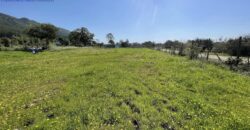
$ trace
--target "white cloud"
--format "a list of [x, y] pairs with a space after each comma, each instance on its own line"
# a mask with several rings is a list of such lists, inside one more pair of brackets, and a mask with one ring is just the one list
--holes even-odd
[[156, 4], [156, 0], [131, 0], [132, 7], [133, 5], [136, 9], [136, 12], [135, 12], [138, 16], [135, 24], [136, 28], [137, 28], [141, 27], [142, 23], [144, 26], [146, 23], [151, 24], [153, 25], [156, 22], [159, 8], [158, 7], [157, 2]]
[[158, 6], [156, 4], [153, 9], [152, 18], [152, 24], [155, 24], [157, 18], [158, 10]]

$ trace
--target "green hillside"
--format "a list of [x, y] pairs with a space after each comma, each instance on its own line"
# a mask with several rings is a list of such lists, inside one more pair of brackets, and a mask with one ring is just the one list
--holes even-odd
[[[37, 25], [41, 24], [35, 21], [31, 20], [30, 20], [26, 18], [17, 18], [1, 13], [0, 14], [0, 35], [1, 33], [3, 34], [8, 33], [21, 34], [30, 27]], [[59, 29], [58, 34], [58, 36], [64, 37], [69, 36], [67, 35], [71, 32], [65, 29], [59, 28], [57, 29]]]
[[203, 63], [200, 61], [191, 61], [185, 58], [172, 56], [165, 53], [147, 49], [98, 49], [87, 48], [83, 49], [73, 49], [43, 52], [36, 55], [24, 52], [0, 52], [0, 120], [0, 129], [42, 129], [46, 130], [51, 129], [65, 130], [82, 129], [105, 129], [109, 130], [114, 129], [134, 129], [139, 130], [150, 129], [167, 129], [171, 130], [178, 129], [250, 129], [250, 78], [221, 68], [215, 65]]

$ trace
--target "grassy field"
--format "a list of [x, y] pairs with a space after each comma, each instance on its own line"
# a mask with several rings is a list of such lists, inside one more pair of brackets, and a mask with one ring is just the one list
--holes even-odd
[[191, 61], [185, 58], [171, 56], [165, 53], [147, 49], [96, 49], [86, 48], [84, 49], [74, 49], [51, 51], [40, 53], [36, 55], [24, 52], [0, 52], [0, 129], [59, 129], [57, 130], [65, 129], [69, 130], [78, 129], [166, 129], [210, 129], [214, 128], [219, 129], [250, 129], [250, 77], [240, 75], [211, 64], [206, 64], [199, 61]]

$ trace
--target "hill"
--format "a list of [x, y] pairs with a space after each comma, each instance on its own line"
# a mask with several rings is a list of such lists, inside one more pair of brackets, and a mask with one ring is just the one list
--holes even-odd
[[[33, 20], [31, 20], [27, 18], [16, 18], [12, 16], [7, 15], [2, 13], [0, 13], [0, 29], [1, 27], [0, 34], [12, 33], [15, 34], [20, 34], [24, 33], [24, 31], [30, 27], [37, 25], [41, 24], [40, 23]], [[70, 31], [67, 30], [62, 28], [58, 27], [59, 31], [58, 32], [58, 36], [63, 37], [67, 37], [70, 32]]]
[[0, 129], [7, 129], [109, 129], [143, 129], [170, 129], [168, 130], [180, 129], [250, 129], [250, 113], [249, 109], [250, 103], [250, 77], [244, 76], [219, 67], [211, 64], [202, 63], [201, 61], [191, 61], [185, 58], [172, 56], [165, 53], [147, 49], [115, 49], [71, 48], [67, 50], [49, 51], [34, 55], [30, 53], [22, 52], [0, 52], [0, 120]]

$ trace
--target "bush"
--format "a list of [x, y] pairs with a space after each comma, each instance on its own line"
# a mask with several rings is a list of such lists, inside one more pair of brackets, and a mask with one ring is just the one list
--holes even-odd
[[130, 40], [122, 41], [121, 39], [120, 44], [120, 46], [124, 48], [129, 47], [130, 46], [129, 41]]
[[2, 38], [1, 40], [1, 44], [5, 47], [10, 47], [10, 44], [11, 42], [9, 38]]
[[115, 45], [111, 44], [107, 44], [103, 46], [106, 48], [115, 48]]
[[149, 48], [154, 48], [155, 47], [155, 43], [151, 41], [147, 41], [143, 43], [142, 42], [142, 47]]
[[242, 62], [242, 59], [232, 58], [228, 58], [228, 59], [225, 63], [229, 65], [237, 65]]
[[189, 58], [192, 59], [197, 59], [200, 52], [200, 49], [196, 43], [192, 42], [190, 49]]
[[68, 40], [64, 38], [58, 38], [58, 44], [57, 45], [65, 46], [69, 46], [69, 40]]

